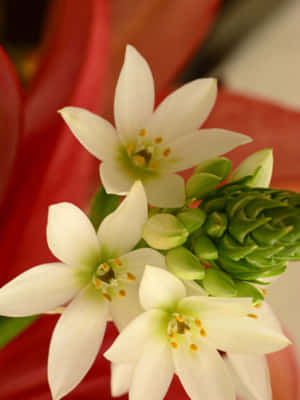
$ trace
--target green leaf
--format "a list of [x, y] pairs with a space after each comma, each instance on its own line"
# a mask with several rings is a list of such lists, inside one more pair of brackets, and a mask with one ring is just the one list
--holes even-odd
[[181, 279], [188, 280], [200, 280], [204, 278], [205, 273], [204, 266], [200, 262], [198, 258], [191, 252], [187, 249], [183, 247], [178, 247], [169, 251], [166, 256], [166, 264], [169, 271]]
[[12, 340], [38, 318], [38, 316], [32, 316], [28, 317], [17, 318], [5, 317], [0, 317], [0, 348], [4, 347], [4, 346]]
[[120, 202], [121, 197], [117, 195], [107, 194], [104, 187], [100, 187], [93, 200], [90, 212], [90, 219], [96, 230], [98, 230], [99, 227], [104, 218], [114, 211], [118, 206]]

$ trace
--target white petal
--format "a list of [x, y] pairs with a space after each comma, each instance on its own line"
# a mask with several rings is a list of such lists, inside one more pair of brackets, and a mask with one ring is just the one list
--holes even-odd
[[277, 351], [287, 346], [290, 342], [284, 335], [277, 332], [276, 330], [268, 328], [264, 322], [248, 317], [244, 317], [240, 318], [228, 318], [212, 320], [203, 320], [203, 325], [207, 332], [207, 336], [212, 343], [213, 341], [217, 349], [229, 352], [260, 354], [264, 354]]
[[174, 370], [170, 347], [168, 343], [161, 343], [151, 342], [146, 345], [143, 353], [134, 370], [129, 395], [129, 400], [159, 400], [163, 399], [167, 392], [173, 376]]
[[178, 349], [172, 350], [176, 373], [177, 373], [182, 384], [189, 397], [194, 400], [235, 400], [235, 393], [232, 380], [224, 362], [216, 350], [204, 345], [201, 343], [195, 343], [199, 347], [197, 351], [191, 351], [188, 346], [179, 346]]
[[108, 310], [106, 302], [99, 296], [89, 288], [82, 291], [65, 310], [55, 327], [51, 340], [49, 352], [48, 367], [48, 379], [52, 394], [54, 400], [59, 400], [79, 384], [90, 368], [96, 357], [102, 342], [108, 314]]
[[258, 315], [259, 319], [261, 319], [268, 328], [272, 329], [278, 332], [279, 333], [283, 333], [280, 322], [273, 311], [271, 307], [268, 303], [264, 301], [259, 309], [255, 309], [255, 313]]
[[251, 138], [245, 135], [221, 129], [205, 129], [196, 131], [176, 140], [170, 144], [171, 152], [169, 158], [170, 162], [167, 168], [173, 171], [181, 171], [190, 168], [207, 159], [219, 156], [230, 151], [236, 147], [251, 142]]
[[118, 258], [121, 262], [121, 268], [128, 272], [132, 273], [136, 278], [137, 282], [141, 279], [147, 264], [162, 268], [166, 268], [165, 262], [165, 258], [162, 254], [157, 251], [150, 248], [141, 248], [130, 252]]
[[164, 143], [186, 134], [200, 127], [206, 119], [214, 104], [217, 92], [217, 83], [215, 79], [199, 79], [186, 84], [168, 96], [158, 107], [155, 111], [149, 123], [148, 129], [150, 135], [163, 137]]
[[145, 187], [149, 204], [153, 206], [165, 208], [178, 208], [183, 206], [185, 201], [185, 197], [184, 180], [181, 176], [175, 174], [167, 173], [162, 173], [157, 176], [148, 179], [143, 182]]
[[192, 296], [182, 299], [178, 305], [178, 310], [185, 315], [192, 315], [197, 316], [201, 319], [215, 319], [225, 317], [240, 317], [245, 316], [251, 311], [252, 307], [252, 298], [236, 298], [232, 299], [224, 298], [219, 298], [204, 296]]
[[123, 395], [129, 392], [130, 385], [131, 383], [134, 370], [134, 364], [118, 364], [112, 363], [111, 366], [111, 393], [113, 397], [118, 397]]
[[101, 249], [101, 253], [105, 253], [109, 259], [109, 257], [116, 257], [124, 254], [132, 250], [141, 238], [142, 234], [142, 229], [147, 219], [148, 210], [147, 207], [147, 198], [143, 186], [139, 180], [133, 186], [129, 194], [116, 210], [104, 219], [99, 228], [98, 233]]
[[143, 311], [139, 302], [138, 289], [138, 285], [136, 281], [131, 284], [124, 284], [122, 288], [127, 294], [123, 297], [115, 296], [110, 304], [110, 310], [112, 319], [116, 325], [119, 331], [123, 330], [128, 324], [131, 321], [143, 312]]
[[105, 352], [104, 356], [109, 360], [116, 363], [132, 363], [137, 361], [142, 355], [145, 344], [151, 340], [154, 336], [159, 341], [167, 341], [167, 337], [166, 333], [167, 329], [165, 321], [167, 316], [165, 312], [158, 310], [151, 310], [140, 315], [136, 318], [122, 331], [109, 349]]
[[147, 310], [153, 308], [159, 308], [173, 311], [179, 301], [185, 296], [186, 292], [185, 286], [183, 284], [180, 280], [166, 270], [159, 268], [147, 265], [139, 289], [141, 306]]
[[5, 285], [0, 290], [0, 315], [6, 316], [19, 317], [43, 313], [47, 312], [58, 307], [71, 299], [80, 289], [80, 285], [75, 276], [73, 269], [60, 263], [51, 263], [34, 267], [26, 271]]
[[92, 154], [100, 160], [110, 159], [115, 155], [120, 144], [119, 139], [114, 128], [110, 123], [99, 116], [84, 109], [76, 107], [66, 107], [59, 111], [59, 112], [73, 133], [82, 145]]
[[272, 400], [272, 391], [270, 382], [269, 369], [265, 356], [257, 355], [250, 355], [227, 353], [226, 358], [235, 383], [237, 393], [245, 400]]
[[114, 115], [117, 128], [123, 142], [128, 144], [131, 140], [135, 141], [140, 130], [144, 128], [153, 110], [154, 104], [154, 84], [151, 71], [145, 59], [132, 46], [128, 45], [126, 49], [125, 59], [120, 74], [116, 88], [114, 106]]
[[187, 296], [208, 296], [208, 293], [199, 285], [196, 282], [192, 281], [185, 280], [184, 283], [185, 286], [187, 291]]
[[47, 230], [47, 239], [48, 245], [51, 251], [57, 258], [70, 265], [85, 265], [89, 266], [94, 264], [99, 259], [100, 251], [98, 239], [93, 226], [87, 216], [77, 207], [70, 203], [59, 203], [49, 207]]
[[128, 173], [121, 162], [117, 159], [111, 159], [100, 164], [100, 175], [102, 183], [107, 193], [111, 193], [121, 195], [126, 195], [130, 190], [135, 181], [135, 177]]

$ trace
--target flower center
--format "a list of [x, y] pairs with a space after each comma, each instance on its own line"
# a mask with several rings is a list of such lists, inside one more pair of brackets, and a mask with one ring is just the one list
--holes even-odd
[[[181, 342], [188, 347], [190, 351], [198, 351], [198, 346], [193, 341], [196, 339], [197, 342], [197, 335], [199, 338], [206, 338], [207, 334], [205, 330], [202, 325], [202, 323], [199, 319], [185, 316], [175, 313], [168, 326], [168, 336], [169, 342], [172, 348], [177, 349], [180, 343]], [[184, 338], [186, 340], [181, 340]]]
[[117, 295], [122, 298], [126, 296], [126, 291], [124, 288], [124, 282], [131, 283], [136, 281], [136, 277], [130, 272], [125, 270], [120, 260], [115, 258], [111, 260], [106, 261], [99, 265], [92, 277], [92, 282], [94, 286], [97, 290], [101, 291], [106, 300], [111, 301], [114, 296]]
[[170, 147], [165, 147], [163, 143], [163, 139], [160, 135], [154, 138], [147, 138], [147, 132], [145, 129], [141, 129], [138, 136], [137, 140], [135, 144], [130, 143], [127, 147], [127, 152], [134, 165], [138, 167], [143, 168], [157, 169], [162, 162], [170, 155], [171, 151]]

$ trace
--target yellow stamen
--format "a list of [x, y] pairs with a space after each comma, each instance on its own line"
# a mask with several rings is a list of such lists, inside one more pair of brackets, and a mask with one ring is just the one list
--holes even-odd
[[129, 272], [128, 271], [127, 276], [128, 281], [132, 282], [136, 281], [136, 277], [131, 273]]
[[145, 129], [141, 129], [139, 133], [140, 136], [144, 137], [146, 134], [146, 130]]
[[122, 264], [120, 260], [116, 258], [114, 258], [113, 261], [116, 266], [120, 266]]
[[138, 166], [143, 167], [145, 165], [145, 161], [146, 162], [144, 157], [139, 155], [137, 155], [133, 157], [133, 162]]
[[262, 292], [265, 297], [267, 293], [267, 290], [266, 289], [262, 289]]
[[259, 317], [255, 314], [250, 313], [249, 312], [248, 317], [255, 319], [256, 319]]
[[154, 169], [158, 168], [159, 164], [158, 166], [158, 162], [154, 161], [150, 163], [149, 166], [149, 167]]
[[171, 150], [172, 149], [168, 148], [164, 150], [163, 155], [166, 157], [168, 157], [171, 152]]
[[190, 346], [190, 350], [195, 351], [199, 350], [198, 349], [198, 346], [195, 344], [191, 344]]
[[254, 307], [258, 309], [262, 307], [262, 303], [257, 303]]
[[101, 269], [105, 272], [109, 271], [110, 267], [105, 261], [101, 266]]
[[134, 145], [133, 144], [129, 144], [127, 147], [127, 152], [130, 153], [134, 150]]
[[168, 335], [170, 339], [174, 339], [176, 335], [175, 336], [175, 332], [171, 330], [169, 334]]
[[106, 293], [103, 293], [103, 295], [110, 303], [112, 300], [112, 299], [110, 295]]
[[120, 290], [118, 293], [119, 296], [121, 297], [125, 297], [126, 295], [126, 291], [124, 290]]
[[207, 334], [204, 328], [201, 328], [200, 331], [200, 335], [205, 338], [207, 335]]
[[97, 277], [93, 276], [93, 280], [92, 278], [93, 283], [97, 289], [99, 289], [103, 286], [102, 285], [101, 279], [100, 281]]
[[175, 349], [179, 348], [178, 347], [178, 344], [175, 342], [170, 342], [170, 345]]
[[181, 315], [176, 315], [176, 317], [175, 317], [178, 322], [183, 322], [184, 321], [184, 317]]
[[155, 143], [159, 144], [163, 141], [162, 137], [157, 137], [154, 139]]
[[200, 320], [196, 318], [195, 321], [195, 325], [199, 328], [203, 327], [202, 326], [202, 324]]

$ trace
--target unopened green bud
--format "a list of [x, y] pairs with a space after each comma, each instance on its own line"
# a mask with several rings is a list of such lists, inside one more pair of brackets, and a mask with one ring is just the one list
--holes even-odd
[[249, 176], [249, 180], [245, 184], [252, 187], [268, 187], [270, 183], [272, 175], [273, 167], [273, 154], [272, 149], [267, 148], [259, 151], [251, 155], [243, 161], [233, 173], [229, 181], [234, 182], [239, 180], [245, 177]]
[[193, 175], [187, 182], [186, 187], [186, 198], [192, 198], [201, 199], [214, 190], [221, 181], [219, 177], [213, 174], [204, 172], [197, 174]]
[[198, 258], [187, 249], [183, 247], [178, 247], [171, 250], [167, 253], [166, 258], [166, 263], [168, 270], [181, 279], [186, 280], [200, 280], [204, 278], [205, 273], [204, 266], [200, 262]]
[[221, 238], [224, 233], [227, 227], [228, 221], [226, 214], [216, 211], [209, 215], [206, 221], [205, 228], [204, 228], [208, 235], [214, 238]]
[[208, 268], [206, 272], [205, 276], [202, 282], [204, 288], [210, 295], [220, 297], [233, 297], [237, 295], [237, 289], [234, 281], [230, 277], [229, 275], [221, 271], [214, 268]]
[[206, 217], [206, 213], [202, 209], [196, 208], [192, 208], [181, 212], [177, 214], [177, 218], [181, 221], [188, 231], [191, 233], [195, 231], [201, 227], [205, 221]]
[[194, 171], [194, 174], [198, 174], [204, 172], [212, 174], [218, 176], [221, 180], [225, 180], [231, 171], [232, 167], [232, 162], [228, 159], [224, 157], [220, 157], [218, 158], [213, 158], [205, 161], [197, 166]]
[[237, 293], [237, 297], [248, 297], [253, 299], [253, 303], [254, 305], [262, 301], [264, 301], [264, 297], [260, 291], [252, 285], [248, 284], [249, 283], [238, 281], [240, 282], [236, 282]]
[[144, 226], [143, 231], [143, 237], [146, 242], [152, 247], [158, 249], [165, 250], [173, 248], [182, 245], [187, 239], [189, 235], [188, 231], [185, 227], [180, 220], [173, 215], [169, 214], [158, 214], [153, 216], [148, 220]]
[[206, 261], [210, 260], [214, 260], [218, 258], [218, 251], [212, 240], [206, 235], [202, 234], [192, 239], [192, 246], [195, 253], [199, 258], [201, 260]]

